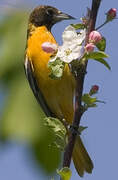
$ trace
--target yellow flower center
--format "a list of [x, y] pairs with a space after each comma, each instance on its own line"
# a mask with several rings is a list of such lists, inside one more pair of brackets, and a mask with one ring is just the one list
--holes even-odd
[[66, 56], [69, 56], [72, 52], [73, 51], [68, 48], [69, 49], [65, 50]]

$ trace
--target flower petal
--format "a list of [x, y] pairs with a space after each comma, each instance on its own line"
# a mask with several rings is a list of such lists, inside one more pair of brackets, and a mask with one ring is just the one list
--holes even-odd
[[83, 30], [82, 29], [78, 35], [77, 42], [78, 44], [82, 44], [85, 39], [86, 35], [86, 29]]
[[64, 31], [62, 36], [63, 40], [63, 43], [67, 44], [65, 43], [70, 43], [71, 41], [71, 44], [73, 40], [76, 40], [77, 36], [77, 34], [75, 30], [75, 28], [70, 25], [70, 26], [67, 27]]

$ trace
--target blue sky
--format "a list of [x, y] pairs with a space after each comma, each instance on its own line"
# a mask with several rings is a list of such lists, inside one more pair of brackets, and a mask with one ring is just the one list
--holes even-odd
[[[117, 139], [118, 135], [118, 107], [117, 103], [118, 99], [118, 85], [117, 81], [118, 73], [118, 48], [117, 44], [118, 40], [117, 36], [118, 26], [118, 20], [113, 21], [100, 30], [103, 36], [107, 37], [107, 46], [106, 51], [109, 55], [108, 61], [111, 66], [112, 70], [108, 71], [104, 66], [98, 63], [93, 61], [89, 61], [85, 83], [84, 92], [88, 91], [92, 85], [97, 84], [100, 86], [100, 90], [98, 94], [98, 98], [105, 101], [107, 104], [99, 104], [97, 108], [91, 109], [87, 112], [84, 115], [81, 122], [82, 125], [88, 126], [88, 129], [83, 132], [82, 137], [85, 145], [94, 163], [94, 167], [92, 175], [86, 174], [83, 179], [86, 180], [96, 180], [105, 179], [109, 180], [118, 178], [117, 170], [118, 158], [118, 143]], [[32, 167], [31, 163], [26, 156], [27, 153], [25, 144], [17, 144], [11, 143], [5, 147], [0, 150], [0, 174], [1, 180], [40, 180], [46, 180], [51, 179], [44, 177], [42, 172], [38, 171], [36, 167]], [[90, 7], [91, 3], [91, 0], [76, 0], [72, 1], [64, 0], [30, 0], [30, 2], [25, 0], [28, 9], [32, 8], [40, 4], [48, 4], [54, 6], [63, 11], [75, 17], [79, 20], [86, 12], [86, 7]], [[102, 0], [97, 23], [98, 25], [102, 23], [104, 19], [105, 12], [112, 7], [118, 9], [118, 1], [114, 0], [110, 1], [106, 0]], [[61, 35], [65, 27], [70, 23], [79, 21], [66, 21], [55, 25], [52, 31], [57, 41], [61, 44]], [[4, 12], [4, 8], [12, 8], [14, 4], [14, 6], [21, 7], [21, 3], [24, 1], [12, 0], [5, 0], [12, 6], [8, 5], [1, 6]], [[73, 173], [72, 171], [72, 179], [77, 180], [79, 178], [74, 169], [72, 164]]]

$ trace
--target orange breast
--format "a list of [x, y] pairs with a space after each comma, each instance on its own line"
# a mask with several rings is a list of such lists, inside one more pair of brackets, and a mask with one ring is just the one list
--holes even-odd
[[64, 118], [70, 123], [72, 122], [73, 116], [73, 101], [75, 85], [75, 81], [69, 69], [68, 64], [64, 70], [64, 74], [61, 80], [52, 80], [49, 76], [49, 70], [47, 66], [48, 62], [50, 58], [51, 54], [49, 53], [44, 52], [41, 47], [44, 42], [49, 42], [57, 44], [54, 38], [51, 33], [47, 30], [45, 26], [41, 27], [36, 28], [32, 35], [29, 37], [27, 45], [27, 55], [32, 62], [34, 69], [34, 76], [35, 76], [38, 83], [39, 88], [40, 88], [49, 107], [54, 114], [59, 118]]

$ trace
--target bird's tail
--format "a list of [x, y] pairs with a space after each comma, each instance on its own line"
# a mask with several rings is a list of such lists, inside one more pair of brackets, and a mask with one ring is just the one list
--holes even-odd
[[91, 158], [90, 158], [88, 153], [85, 148], [79, 135], [78, 137], [77, 135], [76, 140], [73, 151], [73, 155], [72, 158], [73, 156], [73, 161], [76, 169], [78, 173], [81, 177], [84, 175], [84, 172], [91, 173], [92, 173], [93, 165]]

